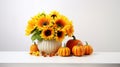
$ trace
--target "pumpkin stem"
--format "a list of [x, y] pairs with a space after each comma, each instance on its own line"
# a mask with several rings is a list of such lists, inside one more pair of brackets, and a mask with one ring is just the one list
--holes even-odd
[[66, 44], [64, 43], [63, 47], [66, 47]]
[[73, 40], [76, 40], [76, 38], [73, 34], [72, 38], [73, 36]]
[[34, 45], [36, 45], [36, 42], [34, 42]]
[[88, 45], [88, 43], [89, 42], [85, 41], [86, 45]]

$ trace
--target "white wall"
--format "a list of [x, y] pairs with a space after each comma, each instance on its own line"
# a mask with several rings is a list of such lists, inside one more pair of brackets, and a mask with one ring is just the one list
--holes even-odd
[[[56, 10], [65, 15], [70, 19], [73, 21], [74, 26], [75, 30], [75, 34], [77, 38], [83, 40], [81, 41], [86, 41], [86, 40], [93, 46], [95, 51], [120, 51], [120, 0], [0, 0], [0, 51], [18, 51], [20, 50], [25, 51], [29, 50], [29, 47], [31, 44], [32, 43], [30, 37], [25, 36], [25, 31], [24, 31], [27, 24], [27, 22], [30, 18], [31, 17], [39, 12], [45, 11], [47, 13], [53, 10]], [[66, 40], [63, 41], [66, 42]]]

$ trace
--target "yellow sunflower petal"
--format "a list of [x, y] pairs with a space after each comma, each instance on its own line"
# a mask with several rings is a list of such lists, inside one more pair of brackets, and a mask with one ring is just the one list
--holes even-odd
[[64, 27], [63, 30], [65, 30], [67, 35], [70, 37], [72, 36], [74, 31], [73, 27], [72, 22], [68, 22], [70, 23]]
[[54, 39], [58, 41], [62, 41], [66, 35], [71, 36], [72, 36], [74, 31], [73, 27], [72, 22], [70, 22], [68, 18], [66, 16], [62, 15], [58, 12], [56, 11], [52, 11], [50, 14], [40, 13], [36, 15], [33, 17], [32, 18], [28, 23], [28, 24], [25, 31], [26, 33], [26, 35], [30, 35], [32, 31], [37, 29], [38, 30], [41, 32], [40, 35], [43, 39], [47, 40], [51, 40]]
[[39, 29], [40, 29], [45, 26], [48, 26], [50, 24], [51, 18], [48, 16], [41, 16], [36, 23], [36, 25], [38, 28]]
[[35, 25], [35, 21], [34, 20], [30, 20], [29, 19], [28, 24], [25, 31], [26, 33], [26, 35], [30, 35], [33, 30], [34, 30], [36, 26]]
[[52, 11], [49, 15], [54, 19], [60, 15], [59, 12], [55, 11]]
[[58, 16], [60, 17], [56, 18], [55, 22], [56, 26], [62, 28], [68, 24], [69, 23], [68, 19], [64, 16]]
[[54, 35], [54, 30], [51, 28], [47, 28], [47, 27], [43, 29], [41, 35], [42, 38], [46, 40], [50, 40], [53, 39]]
[[62, 41], [64, 39], [65, 35], [65, 31], [63, 30], [59, 30], [58, 32], [57, 30], [56, 38], [55, 36], [56, 41]]

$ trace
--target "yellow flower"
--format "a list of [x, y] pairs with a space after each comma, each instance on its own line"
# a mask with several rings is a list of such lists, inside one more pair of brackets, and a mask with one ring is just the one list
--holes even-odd
[[57, 42], [58, 41], [62, 41], [64, 39], [65, 35], [65, 31], [63, 30], [58, 30], [55, 38]]
[[48, 26], [50, 24], [51, 18], [48, 16], [41, 16], [38, 20], [36, 24], [36, 27], [37, 25], [38, 29], [42, 29], [44, 26]]
[[46, 15], [43, 11], [42, 13], [38, 13], [38, 14], [32, 17], [32, 19], [36, 20], [40, 20], [38, 19], [42, 16], [45, 16]]
[[50, 40], [53, 39], [54, 35], [54, 30], [51, 28], [46, 27], [42, 30], [41, 37], [46, 40]]
[[71, 21], [70, 23], [63, 28], [66, 32], [66, 33], [70, 38], [72, 36], [74, 31], [73, 26]]
[[50, 14], [50, 16], [54, 19], [60, 15], [59, 12], [55, 11], [52, 11]]
[[25, 31], [26, 33], [24, 34], [29, 35], [30, 35], [33, 30], [34, 30], [36, 26], [35, 25], [35, 21], [34, 20], [30, 20], [29, 22], [28, 20], [28, 24], [27, 27]]
[[62, 28], [68, 24], [68, 19], [64, 16], [58, 16], [60, 17], [56, 18], [55, 22], [56, 26]]
[[[63, 40], [65, 36], [72, 36], [74, 31], [73, 27], [72, 22], [70, 22], [68, 18], [66, 16], [62, 15], [58, 12], [57, 11], [53, 11], [49, 14], [47, 14], [43, 12], [44, 13], [40, 13], [32, 17], [33, 18], [29, 21], [25, 31], [26, 31], [26, 35], [34, 34], [32, 36], [32, 40], [38, 39], [39, 40], [41, 39], [39, 38], [46, 40], [52, 40], [61, 41]], [[36, 37], [39, 35], [40, 35], [40, 37]]]

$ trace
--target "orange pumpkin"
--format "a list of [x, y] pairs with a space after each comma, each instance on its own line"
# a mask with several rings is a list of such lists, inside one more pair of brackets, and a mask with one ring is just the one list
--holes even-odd
[[84, 47], [85, 51], [85, 55], [89, 55], [93, 53], [93, 49], [88, 43], [87, 41], [86, 44]]
[[80, 41], [77, 46], [76, 44], [72, 49], [72, 52], [74, 56], [83, 56], [84, 54], [84, 46], [80, 45]]
[[58, 50], [58, 55], [61, 56], [65, 57], [66, 56], [70, 56], [70, 49], [68, 47], [64, 46], [65, 47], [60, 47]]
[[70, 48], [71, 53], [72, 51], [73, 46], [77, 45], [79, 41], [80, 45], [83, 45], [82, 41], [77, 39], [76, 38], [73, 34], [72, 38], [73, 36], [73, 39], [68, 40], [66, 45], [69, 49]]
[[39, 51], [39, 50], [36, 43], [34, 42], [35, 43], [30, 46], [30, 53], [36, 52]]

